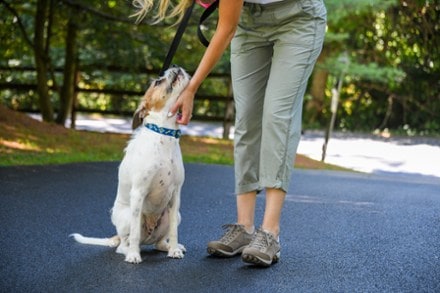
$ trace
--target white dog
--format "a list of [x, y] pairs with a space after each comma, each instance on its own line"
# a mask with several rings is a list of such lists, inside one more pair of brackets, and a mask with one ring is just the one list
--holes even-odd
[[140, 253], [140, 246], [144, 244], [154, 244], [156, 249], [168, 252], [168, 257], [177, 258], [184, 258], [185, 247], [178, 243], [178, 226], [180, 222], [180, 194], [182, 185], [184, 181], [184, 168], [179, 143], [180, 132], [175, 117], [168, 117], [169, 108], [176, 102], [179, 95], [188, 84], [190, 77], [182, 68], [172, 67], [163, 76], [153, 81], [137, 111], [139, 117], [143, 119], [143, 125], [135, 131], [125, 150], [125, 155], [119, 167], [119, 181], [117, 194], [112, 211], [111, 219], [116, 228], [117, 235], [111, 238], [97, 238], [85, 237], [79, 234], [70, 235], [80, 243], [118, 247], [115, 252], [125, 254], [125, 261], [132, 263], [138, 263], [142, 261]]

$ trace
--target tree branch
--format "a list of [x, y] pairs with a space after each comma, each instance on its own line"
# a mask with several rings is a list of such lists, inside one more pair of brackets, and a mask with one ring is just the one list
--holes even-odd
[[102, 18], [113, 21], [117, 21], [119, 22], [133, 24], [134, 26], [134, 20], [130, 20], [129, 18], [118, 17], [110, 14], [105, 13], [99, 10], [93, 8], [76, 2], [71, 0], [62, 0], [63, 3], [67, 4], [67, 5], [77, 9], [86, 11], [91, 13]]
[[3, 0], [0, 0], [0, 4], [1, 2], [6, 8], [8, 10], [16, 17], [19, 28], [22, 33], [26, 44], [32, 48], [33, 50], [34, 44], [29, 37], [21, 20], [17, 11], [7, 2]]

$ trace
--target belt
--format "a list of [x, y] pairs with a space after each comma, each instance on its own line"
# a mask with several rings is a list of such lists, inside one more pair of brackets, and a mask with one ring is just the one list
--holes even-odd
[[271, 2], [273, 3], [262, 4], [250, 2], [244, 2], [244, 6], [254, 6], [265, 7], [269, 7], [278, 5], [287, 3], [288, 2], [294, 2], [299, 0], [280, 0], [282, 1]]

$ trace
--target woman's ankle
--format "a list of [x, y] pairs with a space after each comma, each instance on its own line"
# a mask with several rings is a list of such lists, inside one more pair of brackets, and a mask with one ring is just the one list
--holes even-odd
[[276, 239], [279, 239], [280, 229], [279, 227], [266, 227], [262, 226], [261, 228], [264, 232], [272, 234]]
[[238, 222], [237, 224], [243, 226], [245, 230], [248, 234], [253, 234], [255, 231], [255, 226], [252, 224], [247, 224]]

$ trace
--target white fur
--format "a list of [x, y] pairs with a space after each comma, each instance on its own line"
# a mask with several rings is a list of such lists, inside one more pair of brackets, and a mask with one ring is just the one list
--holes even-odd
[[[117, 235], [109, 239], [85, 237], [79, 234], [71, 234], [73, 238], [80, 243], [115, 247], [118, 246], [116, 252], [125, 254], [125, 261], [132, 263], [141, 263], [140, 246], [144, 244], [154, 244], [157, 250], [168, 251], [168, 257], [177, 258], [184, 258], [185, 247], [178, 243], [178, 226], [180, 222], [180, 198], [181, 188], [184, 181], [184, 168], [178, 139], [153, 132], [145, 127], [140, 127], [134, 133], [125, 150], [125, 155], [119, 167], [119, 181], [117, 194], [112, 211], [111, 219], [116, 229]], [[164, 80], [157, 86], [151, 85], [150, 89], [146, 92], [145, 99], [138, 109], [144, 124], [153, 123], [159, 126], [174, 129], [178, 128], [175, 117], [168, 117], [169, 110], [188, 83], [190, 78], [183, 69], [173, 67], [165, 73]], [[157, 100], [163, 100], [157, 105]]]

